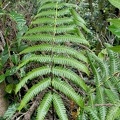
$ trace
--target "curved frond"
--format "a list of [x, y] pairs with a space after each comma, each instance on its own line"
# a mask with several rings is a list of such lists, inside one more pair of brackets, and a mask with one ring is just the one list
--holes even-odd
[[53, 95], [53, 103], [58, 116], [59, 116], [59, 119], [62, 120], [68, 120], [68, 118], [66, 114], [66, 110], [63, 102], [59, 95], [58, 96], [55, 92]]
[[76, 102], [74, 103], [76, 103], [81, 107], [83, 108], [84, 104], [83, 99], [79, 96], [81, 95], [78, 95], [70, 85], [63, 81], [61, 81], [61, 80], [56, 78], [56, 80], [55, 78], [52, 82], [53, 87], [58, 90], [65, 94], [67, 96], [71, 98], [69, 99], [73, 99], [72, 100]]
[[109, 59], [110, 63], [110, 75], [114, 75], [117, 71], [118, 73], [119, 61], [118, 63], [119, 58], [118, 54], [114, 52], [113, 51], [108, 49], [108, 51], [107, 49], [108, 53], [110, 60]]
[[[50, 10], [47, 12], [45, 11], [47, 10], [43, 11], [37, 14], [35, 17], [36, 18], [40, 17], [53, 16], [56, 14], [56, 11], [54, 10]], [[70, 14], [70, 12], [68, 8], [66, 8], [61, 10], [60, 10], [57, 12], [57, 17], [62, 17], [62, 16]], [[55, 5], [55, 7], [56, 7], [56, 6]]]
[[[55, 9], [56, 7], [56, 3], [55, 2], [52, 2], [45, 4], [39, 7], [38, 12], [39, 15], [39, 12], [44, 10], [51, 9]], [[57, 8], [59, 9], [63, 8], [63, 7], [65, 3], [61, 2], [62, 3], [59, 3]]]
[[[47, 24], [54, 24], [54, 18], [51, 18], [46, 17], [42, 18], [39, 18], [33, 21], [32, 20], [32, 25], [33, 25], [40, 24], [38, 25]], [[56, 25], [70, 24], [73, 23], [73, 18], [71, 17], [72, 18], [68, 17], [63, 17], [65, 18], [60, 18], [56, 21]]]
[[45, 89], [51, 85], [51, 79], [49, 78], [45, 78], [47, 79], [42, 80], [38, 83], [31, 87], [32, 88], [28, 90], [21, 102], [18, 108], [18, 110], [20, 110], [24, 107], [25, 107], [28, 102], [36, 95], [40, 92]]
[[74, 9], [71, 9], [71, 13], [73, 14], [74, 18], [80, 22], [84, 23], [82, 24], [87, 24], [85, 22], [78, 14]]
[[106, 96], [108, 97], [110, 102], [114, 103], [119, 100], [119, 95], [120, 94], [116, 93], [116, 91], [114, 92], [108, 89], [105, 89]]
[[30, 62], [35, 62], [35, 61], [39, 62], [46, 63], [54, 62], [54, 64], [59, 64], [64, 65], [68, 66], [67, 65], [77, 69], [83, 72], [84, 72], [89, 75], [89, 71], [87, 67], [82, 63], [79, 62], [81, 61], [78, 61], [75, 59], [67, 57], [61, 56], [54, 56], [52, 59], [51, 56], [46, 55], [48, 56], [46, 56], [34, 55], [28, 59], [24, 60], [23, 61], [18, 67], [18, 69], [23, 66]]
[[[99, 104], [104, 104], [105, 103], [104, 100], [105, 96], [104, 98], [104, 90], [101, 86], [97, 88], [96, 91], [97, 92], [96, 95], [97, 93], [96, 100], [98, 103]], [[99, 109], [99, 114], [100, 120], [105, 120], [106, 116], [106, 107], [104, 106], [99, 106], [98, 111]]]
[[83, 112], [82, 115], [79, 115], [77, 120], [89, 120], [87, 118], [87, 114]]
[[47, 93], [41, 102], [38, 108], [37, 112], [37, 116], [36, 120], [44, 120], [45, 116], [47, 113], [52, 103], [53, 97], [54, 96], [50, 93]]
[[90, 55], [96, 62], [97, 63], [98, 63], [100, 68], [101, 68], [103, 79], [104, 81], [104, 78], [109, 76], [108, 67], [109, 66], [106, 66], [104, 61], [103, 61], [99, 58], [93, 53], [88, 53], [90, 58]]
[[93, 108], [88, 106], [88, 107], [85, 108], [85, 110], [89, 113], [91, 117], [89, 117], [93, 119], [91, 120], [100, 120], [98, 116], [97, 110], [96, 110]]
[[[114, 106], [110, 108], [110, 109], [107, 115], [106, 120], [115, 120], [116, 117], [117, 119], [118, 115], [116, 114], [120, 109], [120, 104], [118, 104]], [[120, 116], [120, 115], [119, 114], [119, 116]]]
[[63, 0], [43, 0], [45, 1], [41, 0], [40, 1], [41, 5], [43, 5], [48, 3], [55, 2], [55, 3], [58, 2], [63, 2]]
[[[58, 43], [71, 42], [78, 44], [79, 43], [86, 45], [89, 45], [88, 41], [85, 39], [78, 37], [80, 36], [70, 35], [61, 35], [59, 36], [55, 36], [54, 38], [54, 42]], [[26, 40], [35, 41], [39, 41], [48, 42], [53, 40], [53, 36], [52, 35], [48, 35], [44, 34], [39, 35], [35, 34], [37, 35], [31, 35], [27, 36], [27, 35], [22, 37], [22, 39]]]
[[[78, 75], [77, 76], [77, 71], [81, 71], [89, 75], [89, 70], [85, 65], [88, 61], [84, 54], [84, 51], [80, 50], [80, 45], [88, 47], [89, 43], [77, 27], [78, 25], [83, 28], [87, 30], [84, 20], [80, 17], [78, 17], [76, 12], [71, 8], [78, 8], [78, 6], [73, 4], [67, 3], [62, 0], [37, 0], [40, 6], [36, 16], [35, 16], [31, 22], [31, 25], [28, 31], [21, 39], [33, 43], [31, 47], [28, 47], [19, 54], [33, 53], [28, 57], [24, 56], [22, 60], [17, 68], [18, 70], [22, 67], [26, 65], [27, 67], [31, 61], [33, 65], [38, 62], [40, 66], [39, 68], [34, 68], [29, 72], [24, 75], [24, 76], [16, 86], [15, 92], [17, 93], [29, 80], [34, 80], [35, 78], [39, 78], [43, 77], [44, 79], [39, 82], [31, 87], [27, 92], [21, 102], [18, 110], [20, 110], [32, 99], [43, 90], [49, 87], [51, 92], [46, 94], [39, 106], [37, 114], [37, 120], [41, 120], [45, 119], [45, 115], [46, 115], [53, 101], [55, 110], [60, 120], [68, 120], [66, 113], [65, 107], [61, 98], [58, 94], [54, 93], [55, 89], [65, 94], [66, 96], [74, 101], [82, 108], [84, 107], [84, 102], [83, 100], [68, 83], [64, 82], [62, 78], [66, 78], [68, 81], [72, 82], [87, 92], [89, 91], [89, 87], [85, 83], [83, 79]], [[44, 63], [42, 65], [39, 63]]]
[[26, 84], [24, 83], [27, 83], [28, 80], [31, 80], [36, 77], [46, 74], [51, 72], [51, 71], [50, 67], [39, 67], [41, 68], [37, 68], [27, 73], [25, 77], [24, 77], [19, 81], [21, 82], [17, 84], [15, 91], [17, 93], [21, 88], [22, 87]]
[[[35, 33], [46, 33], [50, 32], [53, 33], [54, 32], [54, 28], [51, 26], [47, 27], [49, 26], [43, 26], [45, 27], [40, 26], [42, 27], [37, 27], [33, 28], [28, 31], [27, 31], [26, 35], [32, 34]], [[56, 32], [57, 34], [61, 34], [65, 32], [70, 32], [74, 30], [75, 29], [75, 25], [69, 25], [65, 26], [61, 26], [57, 28], [56, 27]]]
[[76, 50], [70, 47], [65, 46], [61, 45], [62, 46], [58, 45], [54, 45], [54, 47], [49, 44], [40, 44], [42, 45], [37, 45], [30, 47], [27, 48], [23, 50], [20, 54], [28, 53], [38, 51], [48, 51], [48, 52], [52, 50], [53, 52], [61, 54], [61, 53], [70, 55], [74, 57], [87, 63], [88, 61], [86, 57], [80, 52], [79, 52]]
[[88, 88], [84, 81], [75, 73], [70, 70], [60, 67], [56, 67], [52, 69], [52, 73], [57, 76], [66, 77], [67, 78], [80, 87], [86, 91], [88, 90]]

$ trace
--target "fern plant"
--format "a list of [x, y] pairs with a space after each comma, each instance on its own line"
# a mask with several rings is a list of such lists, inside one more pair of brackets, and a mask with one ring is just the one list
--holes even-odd
[[[87, 53], [89, 62], [91, 67], [91, 69], [94, 75], [94, 79], [93, 82], [95, 83], [95, 87], [93, 88], [93, 92], [89, 95], [89, 99], [87, 104], [84, 108], [84, 110], [79, 116], [79, 120], [88, 120], [88, 117], [92, 119], [93, 120], [116, 120], [120, 119], [120, 115], [119, 114], [120, 110], [119, 101], [120, 103], [119, 88], [120, 84], [119, 79], [120, 79], [119, 75], [120, 71], [119, 66], [120, 65], [119, 60], [119, 55], [112, 51], [107, 48], [106, 50], [108, 55], [107, 57], [107, 61], [106, 59], [102, 59], [97, 56], [93, 53]], [[109, 46], [108, 44], [107, 46]]]
[[[31, 42], [33, 46], [30, 46], [21, 52], [20, 54], [28, 55], [30, 53], [29, 57], [23, 57], [23, 59], [17, 68], [18, 70], [24, 67], [37, 62], [39, 63], [39, 67], [33, 69], [22, 77], [20, 81], [16, 87], [16, 93], [29, 81], [33, 80], [38, 77], [39, 82], [32, 86], [27, 92], [23, 98], [17, 110], [22, 110], [30, 100], [34, 98], [38, 94], [44, 90], [50, 88], [45, 94], [39, 106], [37, 111], [37, 115], [36, 119], [41, 120], [45, 119], [45, 117], [51, 106], [53, 106], [60, 120], [68, 120], [64, 103], [59, 93], [65, 94], [68, 98], [73, 100], [80, 108], [84, 108], [84, 102], [82, 98], [73, 88], [70, 83], [70, 82], [75, 84], [83, 90], [87, 92], [89, 88], [84, 81], [75, 71], [80, 71], [89, 75], [89, 71], [85, 64], [87, 63], [87, 59], [81, 50], [77, 49], [82, 45], [89, 46], [89, 44], [84, 37], [79, 28], [80, 27], [86, 28], [84, 20], [78, 15], [74, 9], [74, 8], [78, 7], [76, 5], [67, 3], [61, 0], [41, 0], [38, 2], [40, 6], [37, 14], [32, 21], [30, 28], [22, 38], [24, 41]], [[72, 47], [76, 46], [76, 48]]]

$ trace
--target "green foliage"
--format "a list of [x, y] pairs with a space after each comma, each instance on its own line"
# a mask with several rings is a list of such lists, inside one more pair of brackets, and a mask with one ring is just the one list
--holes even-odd
[[110, 23], [109, 30], [119, 38], [120, 38], [120, 19], [115, 18], [113, 19], [108, 19], [108, 20]]
[[[87, 115], [89, 115], [89, 120], [90, 118], [93, 120], [114, 120], [119, 118], [120, 116], [118, 114], [120, 110], [119, 103], [120, 100], [119, 93], [120, 88], [118, 87], [120, 86], [119, 81], [120, 78], [119, 75], [115, 75], [120, 73], [119, 64], [120, 66], [119, 59], [119, 55], [108, 48], [106, 48], [107, 53], [108, 57], [107, 59], [103, 58], [102, 59], [98, 57], [93, 53], [87, 53], [89, 62], [94, 76], [93, 82], [95, 83], [95, 87], [93, 91], [89, 96], [89, 99], [86, 106], [85, 105], [83, 114], [82, 111], [79, 116], [79, 117], [86, 116], [85, 120], [88, 120]], [[108, 44], [107, 46], [109, 46]]]
[[116, 7], [120, 9], [120, 0], [109, 0], [110, 3]]
[[[73, 100], [76, 104], [82, 108], [84, 107], [84, 102], [82, 98], [72, 87], [69, 83], [73, 83], [79, 87], [83, 90], [87, 92], [89, 90], [83, 79], [74, 71], [80, 71], [89, 75], [89, 71], [85, 64], [88, 62], [84, 54], [83, 55], [84, 51], [77, 49], [75, 49], [81, 45], [88, 47], [89, 45], [88, 41], [84, 37], [78, 27], [78, 25], [87, 31], [84, 20], [80, 17], [78, 15], [74, 9], [73, 9], [76, 5], [63, 2], [62, 0], [53, 1], [47, 0], [43, 1], [41, 0], [39, 9], [37, 15], [33, 19], [30, 27], [22, 38], [24, 41], [32, 43], [31, 45], [19, 54], [26, 54], [25, 56], [30, 53], [29, 57], [23, 57], [23, 58], [17, 68], [19, 70], [32, 64], [38, 63], [38, 66], [34, 68], [25, 74], [18, 84], [17, 84], [15, 92], [17, 93], [25, 84], [31, 81], [34, 81], [34, 79], [38, 79], [38, 83], [32, 86], [27, 92], [23, 98], [17, 110], [22, 110], [28, 102], [32, 99], [38, 94], [44, 90], [49, 88], [51, 92], [45, 93], [45, 96], [41, 102], [38, 108], [37, 116], [37, 120], [44, 119], [51, 105], [53, 104], [56, 112], [60, 120], [68, 120], [64, 104], [61, 98], [60, 93], [64, 94], [69, 98]], [[73, 49], [73, 45], [75, 46]]]
[[51, 93], [47, 93], [43, 99], [39, 107], [38, 108], [37, 120], [40, 120], [38, 119], [44, 120], [45, 116], [47, 113], [49, 109], [52, 102], [53, 96]]
[[11, 120], [12, 116], [14, 115], [17, 110], [18, 104], [12, 104], [14, 105], [10, 105], [5, 113], [3, 118], [6, 120]]

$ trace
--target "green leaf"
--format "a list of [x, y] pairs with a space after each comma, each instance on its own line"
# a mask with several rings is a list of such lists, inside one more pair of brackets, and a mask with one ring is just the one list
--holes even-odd
[[110, 108], [106, 117], [106, 120], [119, 120], [114, 118], [118, 118], [116, 116], [117, 113], [120, 109], [120, 103], [119, 105], [120, 100], [117, 104], [114, 105], [116, 106], [113, 106]]
[[5, 113], [3, 117], [5, 120], [11, 120], [12, 118], [12, 117], [17, 110], [18, 104], [12, 104], [14, 105], [10, 105]]
[[114, 34], [119, 38], [120, 38], [120, 19], [119, 18], [117, 19], [113, 18], [115, 19], [108, 19], [109, 23], [110, 21], [110, 26], [108, 27], [110, 31]]
[[3, 74], [4, 75], [0, 75], [0, 83], [4, 81], [5, 79], [5, 75]]
[[89, 74], [89, 70], [88, 69], [84, 64], [77, 60], [72, 58], [61, 56], [54, 56], [51, 60], [51, 56], [45, 55], [47, 56], [36, 55], [32, 54], [34, 55], [30, 55], [32, 56], [28, 58], [30, 59], [27, 59], [23, 60], [23, 61], [18, 67], [18, 69], [23, 66], [29, 63], [30, 62], [38, 62], [47, 63], [54, 62], [54, 64], [59, 64], [63, 65], [70, 66], [79, 70], [86, 73], [88, 76]]
[[42, 51], [40, 52], [45, 51], [50, 52], [51, 50], [56, 53], [59, 54], [63, 53], [61, 54], [67, 54], [78, 59], [83, 61], [87, 63], [88, 61], [86, 57], [80, 52], [70, 47], [65, 46], [61, 45], [54, 45], [54, 48], [52, 45], [48, 44], [39, 44], [41, 45], [37, 45], [30, 47], [28, 47], [25, 49], [19, 54], [22, 54], [29, 53], [37, 51]]
[[5, 15], [6, 14], [4, 10], [0, 8], [0, 15]]
[[74, 83], [80, 87], [84, 90], [87, 91], [88, 90], [88, 86], [85, 84], [84, 80], [80, 78], [77, 74], [70, 70], [60, 67], [55, 67], [54, 69], [53, 67], [52, 73], [57, 76], [65, 77], [69, 80], [70, 80]]
[[17, 93], [21, 88], [22, 87], [26, 84], [24, 83], [27, 83], [28, 80], [32, 80], [32, 79], [37, 77], [40, 76], [47, 74], [49, 74], [51, 72], [51, 68], [49, 67], [42, 67], [34, 69], [33, 70], [27, 73], [25, 77], [24, 77], [19, 81], [21, 82], [17, 84], [15, 91]]
[[13, 53], [13, 56], [12, 54], [11, 59], [14, 64], [18, 64], [18, 58], [17, 54]]
[[6, 92], [8, 93], [12, 93], [12, 91], [13, 91], [15, 86], [13, 85], [15, 84], [8, 84], [5, 89]]
[[66, 110], [63, 102], [60, 96], [59, 95], [54, 93], [53, 96], [53, 103], [58, 116], [60, 120], [68, 120], [67, 113], [66, 115]]
[[108, 48], [115, 52], [120, 53], [120, 45], [112, 47], [110, 47]]
[[56, 89], [57, 89], [63, 93], [68, 97], [74, 101], [76, 103], [82, 108], [83, 108], [84, 104], [83, 100], [80, 96], [80, 95], [77, 94], [71, 86], [67, 83], [63, 81], [61, 81], [61, 80], [56, 78], [56, 80], [55, 78], [52, 82], [53, 87]]
[[47, 79], [42, 80], [36, 84], [33, 84], [35, 85], [31, 87], [27, 92], [21, 102], [19, 108], [18, 106], [18, 110], [21, 110], [24, 106], [25, 108], [25, 106], [32, 98], [43, 90], [50, 86], [51, 82], [51, 79], [49, 78], [45, 78]]
[[88, 106], [89, 107], [85, 107], [85, 111], [87, 111], [90, 115], [93, 120], [100, 120], [98, 116], [98, 113], [96, 109]]
[[37, 116], [36, 120], [44, 120], [45, 119], [45, 115], [46, 115], [52, 103], [53, 97], [54, 96], [50, 93], [47, 93], [41, 102], [38, 108], [37, 112]]
[[17, 68], [15, 66], [10, 69], [7, 69], [5, 75], [8, 76], [13, 75], [17, 70]]
[[87, 40], [78, 36], [72, 35], [64, 35], [54, 36], [56, 37], [52, 36], [53, 35], [40, 34], [42, 35], [35, 34], [37, 35], [27, 35], [22, 37], [22, 39], [26, 40], [30, 41], [28, 40], [36, 42], [37, 41], [49, 42], [53, 40], [53, 37], [54, 37], [54, 41], [54, 42], [59, 43], [72, 42], [72, 43], [81, 44], [88, 45], [89, 47], [89, 44]]
[[108, 0], [111, 4], [120, 9], [120, 0]]

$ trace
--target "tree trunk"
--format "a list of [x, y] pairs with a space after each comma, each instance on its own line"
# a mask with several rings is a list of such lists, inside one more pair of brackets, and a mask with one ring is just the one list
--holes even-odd
[[6, 110], [7, 110], [8, 104], [7, 100], [4, 98], [5, 94], [5, 82], [1, 82], [3, 83], [0, 83], [0, 116], [3, 116]]

